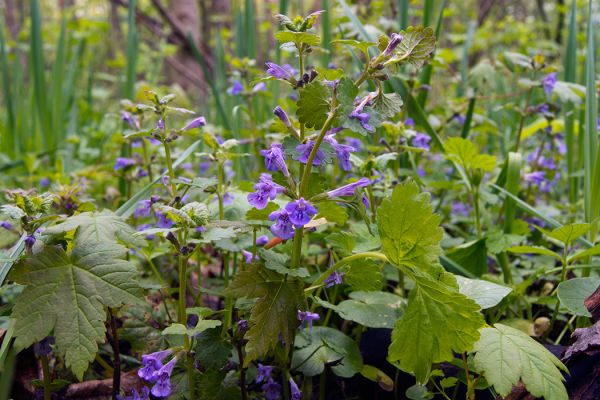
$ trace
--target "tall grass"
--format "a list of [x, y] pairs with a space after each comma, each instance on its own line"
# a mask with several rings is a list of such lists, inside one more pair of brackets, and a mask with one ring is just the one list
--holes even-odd
[[[565, 107], [565, 137], [567, 149], [567, 168], [569, 188], [569, 199], [572, 204], [576, 202], [579, 189], [579, 178], [574, 176], [576, 169], [576, 162], [575, 156], [577, 152], [575, 132], [575, 107], [569, 102]], [[576, 82], [577, 78], [577, 23], [576, 19], [577, 1], [573, 0], [571, 3], [568, 26], [568, 35], [566, 43], [566, 48], [564, 56], [564, 80], [568, 82]]]

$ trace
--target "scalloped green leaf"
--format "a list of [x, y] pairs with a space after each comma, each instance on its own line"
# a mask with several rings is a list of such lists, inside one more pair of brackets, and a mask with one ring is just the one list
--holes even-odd
[[299, 90], [298, 108], [296, 112], [300, 122], [305, 124], [306, 127], [315, 129], [317, 130], [322, 128], [327, 118], [330, 108], [331, 89], [319, 81], [313, 81]]
[[434, 32], [432, 28], [420, 26], [416, 27], [411, 26], [405, 31], [401, 31], [403, 38], [397, 48], [393, 59], [412, 64], [415, 68], [420, 68], [432, 57], [436, 47], [436, 41]]

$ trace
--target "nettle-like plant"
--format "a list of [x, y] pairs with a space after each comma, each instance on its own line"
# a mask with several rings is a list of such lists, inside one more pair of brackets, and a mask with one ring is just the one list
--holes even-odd
[[[234, 185], [232, 163], [246, 156], [247, 141], [220, 138], [201, 116], [181, 125], [176, 116], [193, 112], [169, 105], [174, 97], [147, 92], [148, 104], [123, 103], [123, 119], [128, 128], [123, 141], [134, 150], [134, 156], [118, 158], [114, 169], [125, 186], [147, 178], [149, 184], [114, 212], [97, 210], [70, 194], [62, 203], [55, 198], [19, 192], [4, 211], [20, 223], [26, 253], [13, 267], [8, 279], [25, 287], [13, 305], [11, 334], [18, 350], [35, 344], [45, 372], [43, 386], [46, 394], [61, 385], [48, 379], [50, 348], [81, 381], [93, 360], [107, 364], [97, 353], [107, 331], [115, 366], [119, 364], [119, 337], [132, 341], [134, 352], [144, 352], [137, 374], [146, 383], [130, 397], [221, 398], [281, 398], [311, 398], [313, 376], [330, 372], [345, 379], [359, 373], [390, 391], [396, 382], [379, 369], [364, 363], [357, 344], [348, 331], [329, 326], [333, 315], [354, 323], [356, 337], [367, 328], [392, 328], [387, 361], [416, 378], [411, 399], [430, 389], [439, 393], [461, 381], [466, 385], [466, 398], [473, 399], [476, 389], [491, 388], [504, 397], [521, 381], [531, 394], [549, 399], [567, 399], [561, 362], [524, 332], [502, 324], [487, 325], [481, 310], [497, 306], [511, 290], [495, 283], [457, 277], [440, 265], [442, 229], [429, 197], [414, 180], [398, 182], [378, 170], [406, 151], [417, 154], [429, 147], [430, 136], [410, 130], [414, 123], [400, 120], [403, 104], [400, 94], [386, 92], [384, 84], [400, 67], [418, 72], [433, 54], [436, 39], [431, 28], [412, 27], [373, 42], [336, 40], [362, 55], [363, 69], [358, 77], [348, 76], [341, 68], [309, 69], [311, 51], [322, 41], [312, 30], [321, 12], [302, 18], [277, 17], [283, 29], [274, 37], [297, 56], [298, 68], [266, 62], [267, 80], [275, 80], [294, 93], [297, 100], [276, 106], [269, 142], [255, 136], [251, 143], [263, 159], [265, 170], [255, 183]], [[442, 144], [446, 156], [454, 165], [474, 203], [476, 232], [481, 239], [480, 187], [485, 174], [494, 170], [496, 157], [481, 154], [473, 142], [455, 137]], [[577, 233], [543, 232], [565, 244], [563, 255], [531, 247], [512, 247], [509, 251], [547, 254], [564, 264], [562, 281], [569, 262], [597, 253], [595, 249], [568, 256], [568, 246], [588, 229], [576, 226]], [[377, 130], [387, 132], [393, 152], [377, 157], [360, 157], [361, 135], [367, 143]], [[185, 170], [182, 162], [202, 141], [203, 176]], [[203, 266], [219, 264], [224, 284], [203, 285]], [[175, 160], [175, 143], [184, 135], [198, 140]], [[398, 284], [394, 293], [381, 291], [385, 265], [387, 277], [391, 268]], [[49, 203], [70, 205], [70, 212], [52, 211]], [[152, 272], [140, 279], [136, 265], [147, 265]], [[454, 374], [446, 376], [439, 364], [455, 365]], [[253, 93], [242, 84], [230, 94]], [[350, 214], [361, 222], [347, 224]], [[116, 315], [125, 320], [118, 331]], [[153, 294], [144, 302], [144, 289]], [[129, 218], [138, 225], [136, 230], [125, 219]], [[349, 298], [339, 301], [343, 289]]]

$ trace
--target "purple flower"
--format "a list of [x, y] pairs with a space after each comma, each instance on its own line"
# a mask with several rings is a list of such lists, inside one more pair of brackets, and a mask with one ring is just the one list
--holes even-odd
[[362, 202], [366, 209], [368, 210], [370, 205], [368, 198], [366, 195], [366, 194], [363, 193], [362, 200]]
[[136, 160], [131, 158], [119, 157], [118, 157], [115, 162], [114, 169], [115, 171], [118, 170], [122, 169], [127, 168], [136, 164]]
[[357, 150], [354, 146], [340, 144], [334, 139], [333, 134], [325, 136], [324, 141], [328, 142], [333, 146], [340, 165], [340, 168], [345, 171], [348, 171], [352, 169], [352, 166], [350, 160], [350, 153]]
[[392, 33], [389, 40], [388, 44], [385, 50], [384, 51], [384, 56], [387, 57], [391, 55], [392, 53], [400, 43], [404, 37], [400, 34], [394, 33]]
[[198, 128], [206, 125], [206, 120], [203, 116], [199, 116], [201, 117], [196, 118], [187, 124], [182, 130], [187, 131], [191, 129]]
[[157, 221], [156, 226], [159, 228], [166, 229], [171, 228], [174, 224], [174, 223], [166, 214], [159, 212], [156, 213]]
[[292, 74], [289, 70], [280, 66], [275, 63], [271, 62], [267, 62], [266, 65], [267, 69], [267, 73], [273, 77], [278, 79], [289, 80], [293, 80], [294, 78]]
[[52, 353], [52, 347], [51, 347], [55, 342], [55, 338], [52, 336], [48, 336], [36, 343], [35, 343], [33, 348], [35, 355], [39, 357], [42, 356], [46, 356]]
[[330, 69], [335, 69], [337, 68], [335, 64], [333, 62], [329, 62], [327, 68]]
[[330, 198], [337, 197], [353, 196], [355, 192], [356, 188], [369, 186], [371, 182], [368, 178], [361, 178], [361, 179], [333, 190], [327, 192], [327, 194]]
[[276, 382], [273, 380], [269, 380], [268, 382], [264, 384], [261, 388], [265, 397], [266, 400], [280, 400], [281, 398], [281, 385]]
[[317, 213], [317, 210], [307, 201], [303, 198], [291, 202], [286, 205], [285, 209], [289, 215], [289, 219], [294, 225], [298, 227], [303, 226], [310, 221], [312, 217]]
[[[306, 164], [310, 155], [315, 144], [314, 140], [308, 140], [307, 143], [296, 146], [296, 151], [301, 155], [296, 159], [304, 164]], [[312, 163], [314, 167], [315, 166], [319, 166], [323, 162], [326, 157], [326, 155], [322, 150], [318, 149]]]
[[362, 110], [359, 111], [358, 108], [354, 110], [349, 114], [350, 118], [358, 120], [363, 128], [364, 129], [370, 132], [374, 131], [374, 128], [370, 125], [368, 123], [370, 119], [370, 115], [366, 112], [362, 112]]
[[236, 80], [234, 80], [231, 87], [227, 89], [227, 93], [231, 95], [236, 96], [240, 94], [244, 91], [244, 87], [242, 83]]
[[454, 120], [458, 122], [459, 124], [463, 125], [465, 122], [465, 117], [459, 114], [455, 114], [454, 116], [453, 114], [452, 120]]
[[291, 395], [292, 400], [301, 400], [302, 398], [302, 393], [295, 382], [291, 376], [289, 380]]
[[154, 203], [152, 199], [153, 198], [145, 200], [141, 200], [138, 204], [138, 206], [135, 210], [134, 213], [134, 217], [138, 218], [151, 215], [150, 214], [151, 208]]
[[131, 395], [124, 398], [122, 399], [125, 400], [147, 400], [149, 399], [150, 391], [148, 387], [144, 386], [143, 388], [142, 386], [141, 392], [138, 393], [136, 389], [134, 388], [130, 394]]
[[260, 363], [258, 363], [258, 365], [257, 374], [255, 379], [256, 383], [267, 382], [271, 380], [272, 380], [272, 374], [274, 367], [272, 366], [264, 365]]
[[160, 397], [168, 397], [171, 393], [170, 377], [173, 369], [177, 361], [175, 356], [173, 359], [163, 366], [155, 373], [156, 382], [152, 388], [151, 392], [153, 396]]
[[142, 355], [142, 367], [138, 371], [138, 376], [143, 379], [149, 382], [155, 382], [157, 373], [163, 366], [162, 361], [171, 354], [171, 350], [164, 350], [153, 353], [145, 355]]
[[156, 124], [156, 129], [161, 130], [161, 131], [165, 129], [165, 127], [164, 120], [161, 118], [160, 117]]
[[126, 123], [133, 129], [138, 130], [140, 129], [139, 123], [136, 117], [128, 112], [122, 110], [121, 115], [121, 119]]
[[255, 93], [263, 91], [266, 91], [266, 84], [263, 82], [259, 82], [253, 87], [252, 92]]
[[404, 121], [404, 126], [406, 126], [408, 128], [414, 128], [415, 124], [415, 121], [411, 118], [406, 118]]
[[343, 282], [342, 278], [346, 274], [342, 273], [338, 273], [338, 271], [334, 271], [324, 282], [326, 288], [333, 287], [331, 286], [342, 284]]
[[417, 133], [412, 139], [412, 145], [415, 147], [423, 149], [427, 151], [431, 150], [430, 149], [429, 142], [431, 141], [431, 137], [428, 135], [424, 133], [417, 132]]
[[291, 239], [294, 235], [294, 229], [288, 213], [285, 209], [281, 209], [273, 212], [269, 215], [269, 220], [277, 222], [272, 225], [270, 229], [272, 233], [276, 236], [286, 240]]
[[538, 107], [538, 112], [543, 113], [541, 114], [546, 114], [550, 112], [550, 109], [548, 104], [546, 103], [544, 103], [539, 106]]
[[281, 171], [285, 177], [289, 176], [289, 171], [285, 162], [285, 154], [282, 145], [278, 143], [273, 143], [268, 150], [261, 150], [259, 153], [265, 157], [264, 162], [267, 170], [274, 172]]
[[223, 205], [228, 206], [233, 204], [235, 197], [232, 193], [226, 192], [223, 196]]
[[4, 220], [5, 221], [0, 221], [0, 227], [5, 229], [7, 230], [11, 230], [13, 229], [13, 225], [8, 221]]
[[301, 321], [301, 330], [304, 326], [305, 321], [309, 326], [309, 327], [312, 332], [312, 325], [314, 320], [316, 320], [320, 319], [320, 318], [319, 314], [310, 312], [311, 311], [304, 311], [298, 310], [297, 316], [299, 321]]
[[34, 234], [29, 234], [31, 235], [27, 235], [24, 240], [26, 250], [30, 253], [31, 253], [33, 247], [36, 241]]
[[546, 172], [544, 171], [534, 171], [536, 172], [526, 173], [524, 177], [525, 181], [538, 185], [539, 185], [546, 180], [545, 178]]
[[247, 320], [243, 319], [242, 319], [237, 322], [237, 328], [239, 332], [243, 334], [244, 333], [249, 329], [249, 324]]
[[599, 131], [600, 133], [600, 116], [597, 120], [597, 131]]
[[49, 178], [45, 177], [41, 179], [40, 179], [39, 183], [42, 188], [45, 188], [49, 186], [51, 182]]
[[282, 121], [287, 127], [291, 127], [291, 124], [289, 119], [286, 113], [285, 112], [280, 106], [276, 106], [273, 111], [274, 115]]
[[269, 239], [267, 235], [260, 235], [256, 240], [256, 245], [261, 246], [262, 246], [268, 243]]
[[284, 192], [285, 188], [282, 186], [273, 182], [270, 174], [262, 173], [258, 183], [253, 186], [256, 192], [250, 193], [247, 197], [249, 203], [253, 206], [258, 209], [264, 209], [266, 206], [269, 200], [274, 200], [278, 194]]
[[460, 201], [456, 201], [452, 203], [451, 210], [452, 210], [452, 214], [464, 216], [468, 216], [470, 214], [470, 210], [468, 206], [464, 203]]
[[552, 72], [544, 77], [542, 80], [542, 85], [544, 90], [547, 95], [551, 94], [554, 88], [557, 81], [557, 74], [556, 72]]
[[359, 151], [362, 147], [362, 142], [360, 139], [351, 137], [346, 137], [345, 142], [345, 144], [352, 147], [356, 149], [355, 151]]
[[259, 256], [255, 254], [253, 258], [253, 253], [250, 252], [245, 250], [242, 250], [242, 253], [245, 258], [245, 262], [250, 265], [253, 261], [257, 261], [261, 258], [257, 257]]

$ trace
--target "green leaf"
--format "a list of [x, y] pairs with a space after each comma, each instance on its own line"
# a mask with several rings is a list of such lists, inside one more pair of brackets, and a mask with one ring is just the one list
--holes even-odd
[[526, 239], [526, 236], [514, 234], [508, 234], [498, 230], [488, 234], [486, 238], [486, 246], [489, 253], [493, 254], [497, 254], [504, 251], [508, 248], [517, 243], [521, 242]]
[[562, 103], [572, 103], [578, 106], [585, 97], [586, 90], [585, 86], [574, 83], [561, 81], [557, 81], [552, 91], [553, 95], [554, 93]]
[[568, 262], [570, 263], [576, 260], [583, 258], [600, 254], [600, 244], [596, 244], [595, 246], [579, 252], [575, 254], [568, 258]]
[[233, 347], [228, 341], [223, 339], [221, 335], [221, 329], [215, 329], [206, 330], [196, 337], [195, 344], [195, 357], [200, 363], [204, 367], [208, 369], [220, 369], [226, 364], [231, 354]]
[[[301, 144], [298, 140], [288, 135], [283, 141], [283, 146], [285, 153], [291, 157], [295, 160], [299, 160], [302, 156], [302, 153], [296, 150], [297, 146]], [[319, 150], [323, 152], [324, 156], [321, 163], [331, 163], [337, 157], [336, 152], [334, 148], [330, 143], [326, 142], [322, 142], [319, 147]], [[314, 185], [316, 188], [320, 189], [320, 186], [315, 184], [317, 180], [313, 178], [313, 181], [311, 181], [311, 187], [309, 191], [309, 195], [312, 195]], [[319, 190], [314, 193], [316, 194], [322, 192]]]
[[252, 221], [253, 220], [257, 221], [268, 220], [268, 216], [273, 212], [279, 209], [279, 205], [273, 202], [269, 202], [265, 208], [260, 210], [253, 208], [247, 211], [245, 215], [246, 220]]
[[427, 383], [431, 369], [431, 364], [452, 360], [454, 352], [459, 353], [472, 350], [474, 343], [480, 338], [479, 329], [486, 323], [479, 312], [480, 307], [477, 303], [454, 289], [424, 274], [420, 273], [414, 276], [416, 286], [410, 293], [408, 305], [402, 318], [397, 321], [392, 334], [392, 342], [389, 348], [388, 360], [404, 371], [414, 374], [418, 383]]
[[546, 255], [551, 256], [561, 261], [561, 256], [553, 251], [548, 249], [544, 247], [536, 246], [514, 246], [507, 249], [508, 252], [519, 254], [533, 254]]
[[496, 81], [496, 72], [494, 67], [488, 59], [484, 59], [475, 66], [469, 70], [468, 77], [468, 81], [469, 85], [479, 93], [483, 93], [487, 90], [492, 89], [492, 88]]
[[295, 345], [297, 349], [293, 353], [291, 368], [297, 370], [307, 376], [316, 376], [323, 372], [326, 364], [331, 365], [331, 369], [334, 374], [341, 377], [349, 378], [362, 370], [363, 366], [362, 358], [357, 344], [350, 338], [338, 330], [327, 327], [315, 326], [311, 330], [305, 329], [296, 336]]
[[460, 293], [461, 293], [473, 300], [483, 309], [487, 309], [495, 306], [501, 302], [512, 290], [511, 288], [493, 283], [488, 281], [476, 279], [471, 279], [456, 275], [456, 277]]
[[391, 93], [387, 94], [380, 92], [375, 98], [373, 104], [373, 109], [379, 113], [383, 119], [388, 119], [393, 117], [401, 111], [403, 103], [402, 99], [399, 94], [395, 93]]
[[415, 266], [426, 269], [436, 261], [441, 252], [439, 243], [443, 235], [443, 229], [439, 226], [441, 219], [439, 215], [433, 213], [433, 209], [430, 203], [430, 195], [426, 193], [419, 193], [419, 188], [412, 180], [396, 185], [391, 196], [383, 200], [377, 212], [377, 218], [383, 251], [390, 261], [396, 265]]
[[495, 168], [496, 162], [496, 157], [488, 155], [480, 154], [476, 145], [472, 142], [470, 140], [458, 137], [452, 137], [445, 142], [444, 147], [448, 158], [462, 166], [466, 170], [474, 170], [479, 169], [485, 172], [490, 172]]
[[300, 122], [306, 125], [306, 127], [318, 130], [322, 128], [327, 118], [330, 108], [331, 91], [326, 85], [319, 81], [313, 81], [299, 90], [298, 108], [296, 112]]
[[221, 325], [221, 321], [215, 320], [209, 320], [199, 319], [195, 327], [193, 328], [187, 328], [184, 324], [175, 323], [166, 328], [162, 331], [162, 335], [186, 335], [191, 338], [207, 330], [212, 329]]
[[80, 380], [98, 350], [98, 343], [104, 341], [106, 312], [104, 307], [118, 307], [124, 304], [139, 303], [142, 292], [137, 282], [137, 272], [131, 263], [123, 259], [126, 254], [123, 247], [109, 241], [97, 243], [89, 241], [76, 244], [71, 254], [67, 254], [62, 248], [49, 246], [39, 253], [16, 264], [10, 275], [12, 280], [26, 287], [16, 300], [12, 315], [16, 319], [15, 336], [15, 346], [20, 349], [25, 348], [53, 333], [56, 339], [57, 354], [64, 357], [66, 364]]
[[493, 328], [481, 328], [481, 338], [475, 345], [474, 367], [477, 372], [481, 373], [501, 396], [507, 396], [514, 386], [522, 382], [533, 396], [556, 400], [568, 399], [567, 393], [563, 384], [564, 378], [560, 370], [567, 371], [566, 367], [551, 353], [540, 344], [526, 334], [516, 329], [500, 324], [496, 324]]
[[323, 217], [327, 219], [327, 221], [340, 225], [344, 225], [348, 219], [348, 214], [343, 206], [336, 204], [338, 203], [327, 201], [329, 202], [323, 202], [319, 204], [317, 218]]
[[200, 398], [205, 399], [234, 400], [238, 400], [242, 397], [239, 385], [231, 385], [228, 381], [228, 374], [223, 371], [210, 369], [200, 374], [200, 384], [198, 385], [199, 389]]
[[446, 256], [453, 260], [464, 267], [475, 275], [480, 276], [487, 272], [487, 255], [486, 238], [463, 244], [447, 252], [446, 251]]
[[376, 367], [369, 365], [365, 364], [360, 372], [362, 376], [372, 381], [377, 383], [384, 390], [390, 392], [394, 390], [394, 380], [382, 371]]
[[259, 249], [258, 252], [259, 256], [265, 261], [265, 267], [271, 270], [283, 275], [287, 274], [291, 276], [302, 278], [310, 276], [308, 270], [304, 267], [297, 268], [293, 269], [288, 268], [287, 266], [290, 260], [289, 256], [271, 250], [263, 249]]
[[432, 56], [435, 50], [436, 45], [436, 41], [433, 29], [430, 27], [425, 27], [419, 26], [417, 27], [408, 27], [406, 31], [401, 31], [403, 38], [397, 48], [392, 60], [397, 60], [400, 62], [407, 62], [418, 68], [422, 67]]
[[339, 44], [346, 45], [359, 49], [362, 53], [368, 55], [368, 52], [369, 48], [377, 45], [377, 43], [371, 42], [366, 42], [350, 39], [337, 39], [330, 42], [334, 44]]
[[279, 42], [284, 43], [292, 42], [299, 48], [302, 44], [306, 44], [310, 46], [319, 46], [321, 39], [318, 35], [306, 32], [279, 31], [274, 34], [274, 36]]
[[586, 234], [589, 230], [590, 225], [587, 223], [576, 223], [564, 225], [551, 231], [546, 230], [542, 228], [538, 227], [536, 228], [548, 236], [563, 243], [568, 245], [582, 236]]
[[[107, 210], [100, 212], [87, 212], [75, 215], [68, 218], [63, 222], [48, 228], [44, 231], [44, 234], [62, 234], [77, 229], [75, 236], [75, 241], [81, 243], [85, 242], [88, 243], [115, 243], [119, 241], [132, 246], [145, 246], [145, 240], [135, 235], [136, 231], [119, 216]], [[123, 250], [126, 247], [121, 246]]]
[[393, 328], [394, 322], [401, 316], [406, 304], [406, 299], [391, 293], [376, 291], [357, 291], [350, 293], [348, 300], [341, 301], [337, 306], [319, 299], [315, 299], [318, 303], [327, 308], [334, 310], [341, 318], [359, 323], [364, 326], [372, 328]]
[[[358, 119], [349, 117], [349, 116], [355, 108], [354, 101], [358, 93], [358, 88], [350, 78], [342, 78], [339, 83], [336, 90], [336, 95], [339, 105], [339, 119], [338, 124], [354, 132], [356, 132], [366, 136], [372, 133], [364, 128]], [[381, 125], [383, 119], [379, 112], [372, 107], [365, 107], [364, 111], [369, 113], [370, 117], [368, 124], [375, 128]]]
[[343, 282], [348, 285], [350, 290], [355, 291], [374, 291], [381, 290], [383, 286], [382, 264], [369, 259], [360, 259], [350, 263], [343, 278]]
[[600, 285], [600, 278], [594, 277], [588, 277], [584, 278], [574, 278], [560, 283], [557, 288], [557, 295], [561, 305], [568, 309], [573, 315], [591, 317], [591, 314], [584, 304], [585, 299], [591, 295]]
[[347, 256], [351, 254], [356, 244], [355, 236], [348, 232], [342, 231], [327, 235], [325, 239], [328, 245], [332, 247], [340, 256]]
[[176, 184], [177, 183], [193, 187], [199, 189], [203, 191], [218, 184], [218, 180], [216, 178], [212, 177], [208, 178], [204, 177], [196, 177], [190, 182], [176, 181]]
[[203, 243], [207, 243], [225, 239], [237, 237], [238, 235], [234, 227], [209, 227], [206, 231], [202, 233], [202, 237], [200, 241]]
[[251, 327], [244, 337], [248, 340], [246, 347], [246, 357], [243, 364], [247, 367], [251, 361], [265, 356], [278, 344], [280, 335], [284, 343], [292, 343], [298, 323], [296, 312], [304, 306], [304, 296], [303, 287], [299, 282], [289, 278], [285, 280], [284, 276], [264, 268], [259, 265], [252, 265], [248, 268], [238, 272], [235, 279], [225, 291], [225, 295], [236, 297], [259, 298], [252, 310], [250, 319]]

